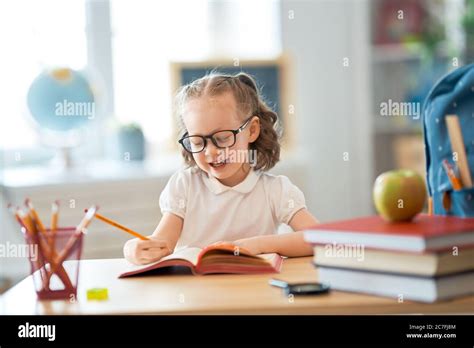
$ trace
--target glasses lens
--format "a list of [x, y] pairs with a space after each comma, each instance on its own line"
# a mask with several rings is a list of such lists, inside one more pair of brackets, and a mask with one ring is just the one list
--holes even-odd
[[184, 138], [182, 143], [185, 149], [190, 152], [199, 152], [203, 150], [205, 145], [205, 139], [199, 136], [189, 136]]
[[222, 131], [215, 133], [213, 136], [213, 138], [218, 147], [223, 148], [225, 148], [233, 146], [235, 142], [235, 136], [233, 132], [229, 131]]

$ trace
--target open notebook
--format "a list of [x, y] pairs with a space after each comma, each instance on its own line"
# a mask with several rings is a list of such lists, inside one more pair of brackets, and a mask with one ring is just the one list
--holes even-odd
[[194, 274], [227, 273], [241, 274], [270, 273], [276, 273], [281, 270], [282, 262], [282, 257], [274, 253], [270, 254], [254, 255], [242, 248], [237, 249], [232, 245], [220, 245], [218, 246], [210, 246], [203, 249], [199, 248], [185, 248], [165, 257], [157, 262], [145, 265], [134, 265], [130, 264], [129, 269], [119, 275], [119, 278], [122, 278], [145, 273], [160, 268], [175, 266], [182, 266], [189, 267]]

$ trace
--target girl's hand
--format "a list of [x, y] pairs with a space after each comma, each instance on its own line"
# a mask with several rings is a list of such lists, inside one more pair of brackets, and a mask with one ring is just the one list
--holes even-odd
[[142, 240], [137, 238], [129, 240], [126, 242], [123, 249], [125, 258], [130, 262], [137, 265], [141, 265], [150, 263], [155, 262], [168, 255], [171, 254], [171, 250], [168, 245], [167, 241], [162, 239], [158, 239], [152, 236], [148, 236], [149, 240]]
[[262, 252], [261, 247], [260, 249], [259, 237], [253, 237], [249, 238], [246, 238], [240, 239], [232, 242], [222, 241], [211, 244], [214, 246], [223, 245], [233, 245], [238, 247], [244, 249], [254, 255], [261, 254]]

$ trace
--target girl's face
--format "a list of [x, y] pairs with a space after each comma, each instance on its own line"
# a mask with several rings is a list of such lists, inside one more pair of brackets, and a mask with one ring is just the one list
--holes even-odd
[[[243, 131], [236, 135], [236, 140], [235, 144], [226, 150], [217, 148], [210, 139], [207, 139], [207, 147], [201, 152], [192, 154], [194, 159], [199, 168], [216, 178], [223, 184], [227, 186], [235, 186], [244, 180], [248, 172], [248, 160], [249, 156], [245, 156], [246, 152], [249, 148], [249, 144], [255, 141], [258, 137], [260, 130], [260, 126], [258, 118], [254, 117], [245, 128]], [[211, 97], [206, 96], [189, 100], [185, 106], [183, 114], [183, 120], [189, 135], [196, 135], [207, 136], [221, 130], [237, 130], [245, 121], [251, 115], [247, 115], [243, 120], [239, 115], [235, 99], [231, 93], [224, 93], [220, 95]]]

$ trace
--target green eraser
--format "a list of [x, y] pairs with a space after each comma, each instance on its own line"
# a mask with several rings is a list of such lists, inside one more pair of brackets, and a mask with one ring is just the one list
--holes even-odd
[[108, 298], [108, 289], [106, 288], [92, 288], [87, 290], [87, 299], [90, 300], [107, 300]]

